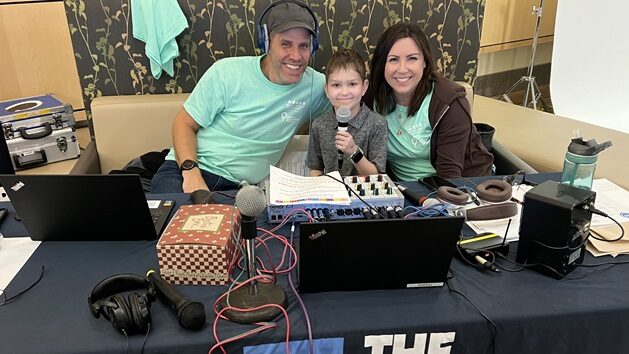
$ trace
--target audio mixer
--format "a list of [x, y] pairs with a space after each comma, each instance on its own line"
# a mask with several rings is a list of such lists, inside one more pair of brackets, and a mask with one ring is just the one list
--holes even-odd
[[[270, 193], [267, 192], [268, 212], [269, 223], [280, 223], [286, 215], [297, 209], [304, 209], [314, 218], [318, 220], [341, 220], [365, 218], [393, 218], [402, 217], [402, 210], [404, 206], [404, 197], [390, 178], [385, 174], [363, 176], [345, 176], [344, 180], [350, 199], [350, 205], [326, 204], [325, 202], [282, 205], [273, 205], [268, 200]], [[300, 215], [294, 220], [299, 221], [306, 221], [306, 216]]]

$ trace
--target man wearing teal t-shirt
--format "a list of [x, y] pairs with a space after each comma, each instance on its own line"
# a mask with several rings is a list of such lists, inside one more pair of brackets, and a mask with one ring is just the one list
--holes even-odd
[[317, 38], [317, 22], [307, 5], [296, 2], [288, 1], [274, 4], [262, 14], [262, 30], [270, 35], [263, 37], [265, 55], [258, 57], [237, 57], [221, 59], [212, 65], [202, 77], [174, 121], [172, 129], [174, 146], [152, 181], [152, 193], [192, 192], [199, 189], [212, 190], [235, 189], [240, 182], [258, 183], [268, 175], [270, 166], [278, 162], [291, 138], [303, 123], [332, 109], [324, 93], [325, 77], [308, 66]]

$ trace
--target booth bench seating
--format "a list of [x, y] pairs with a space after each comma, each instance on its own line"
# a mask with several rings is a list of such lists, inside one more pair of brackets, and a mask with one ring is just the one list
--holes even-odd
[[[93, 100], [91, 104], [92, 120], [95, 140], [89, 144], [72, 170], [70, 174], [105, 174], [112, 170], [122, 169], [129, 161], [149, 151], [159, 151], [170, 148], [172, 144], [171, 127], [173, 121], [189, 94], [158, 94], [156, 95], [128, 95], [99, 97]], [[493, 144], [493, 151], [498, 174], [510, 174], [520, 170], [530, 173], [536, 171], [530, 166], [506, 149], [499, 142], [494, 139]], [[308, 135], [295, 135], [287, 147], [287, 151], [307, 151]], [[472, 98], [471, 89], [468, 84], [468, 99]]]

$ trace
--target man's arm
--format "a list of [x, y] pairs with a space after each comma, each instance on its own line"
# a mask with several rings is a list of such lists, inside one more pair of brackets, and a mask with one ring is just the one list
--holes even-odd
[[[172, 135], [178, 166], [185, 160], [190, 160], [197, 161], [197, 148], [196, 133], [200, 126], [188, 113], [183, 107], [175, 118], [172, 127]], [[183, 181], [182, 186], [184, 193], [190, 193], [199, 189], [209, 189], [206, 184], [201, 174], [200, 168], [197, 167], [190, 170], [182, 171]]]

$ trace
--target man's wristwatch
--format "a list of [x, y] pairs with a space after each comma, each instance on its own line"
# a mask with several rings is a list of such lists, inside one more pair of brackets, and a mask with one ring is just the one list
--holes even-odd
[[197, 167], [198, 167], [198, 163], [196, 161], [187, 159], [189, 160], [185, 160], [181, 163], [180, 168], [181, 171], [191, 170]]
[[364, 156], [363, 152], [360, 147], [357, 146], [355, 152], [347, 158], [354, 164], [358, 163]]

